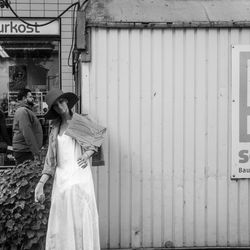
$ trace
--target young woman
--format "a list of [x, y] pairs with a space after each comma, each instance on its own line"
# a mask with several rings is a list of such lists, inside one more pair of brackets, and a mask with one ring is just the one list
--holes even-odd
[[53, 120], [49, 140], [49, 145], [41, 178], [38, 183], [35, 190], [35, 202], [43, 202], [45, 198], [43, 189], [46, 182], [50, 176], [54, 176], [51, 205], [46, 240], [46, 250], [100, 250], [99, 237], [98, 215], [96, 205], [93, 181], [90, 166], [90, 158], [92, 155], [103, 142], [103, 136], [106, 129], [91, 122], [86, 116], [82, 116], [72, 112], [71, 110], [78, 100], [78, 97], [72, 93], [64, 93], [58, 89], [54, 89], [49, 92], [46, 97], [46, 101], [49, 109], [45, 116], [48, 119]]

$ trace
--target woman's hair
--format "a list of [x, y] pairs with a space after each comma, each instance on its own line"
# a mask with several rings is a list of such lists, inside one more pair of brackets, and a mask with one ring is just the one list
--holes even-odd
[[[69, 111], [69, 112], [72, 117], [73, 113], [72, 109], [70, 109], [68, 103], [68, 99], [66, 98], [63, 99], [67, 100], [67, 104]], [[59, 120], [60, 119], [61, 119], [60, 115], [55, 111], [54, 111], [57, 115]]]

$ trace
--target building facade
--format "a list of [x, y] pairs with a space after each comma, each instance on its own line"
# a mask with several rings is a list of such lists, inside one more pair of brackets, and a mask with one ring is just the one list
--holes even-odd
[[[1, 107], [5, 111], [11, 137], [11, 122], [15, 109], [16, 93], [20, 85], [29, 86], [37, 99], [37, 112], [41, 119], [46, 108], [43, 97], [47, 90], [53, 87], [60, 87], [65, 91], [75, 91], [81, 98], [81, 112], [92, 114], [100, 124], [108, 127], [108, 134], [104, 146], [105, 166], [93, 167], [93, 171], [100, 221], [101, 248], [210, 247], [250, 246], [250, 214], [248, 165], [249, 139], [241, 139], [242, 130], [244, 138], [248, 138], [248, 92], [250, 58], [249, 54], [250, 34], [250, 1], [204, 0], [198, 1], [174, 0], [90, 0], [76, 15], [77, 20], [76, 33], [72, 32], [74, 6], [61, 17], [46, 28], [26, 25], [17, 19], [8, 8], [1, 8], [0, 29], [0, 63], [1, 85], [0, 97]], [[10, 2], [13, 10], [27, 22], [41, 24], [55, 18], [74, 2], [66, 0], [19, 0]], [[74, 65], [69, 57], [73, 43], [78, 61]], [[5, 158], [4, 165], [12, 162]]]
[[[52, 88], [61, 88], [65, 91], [76, 91], [72, 68], [72, 59], [71, 52], [73, 48], [73, 21], [76, 11], [77, 6], [74, 5], [59, 18], [52, 22], [52, 20], [56, 18], [68, 8], [74, 2], [70, 0], [60, 1], [37, 1], [20, 0], [22, 1], [11, 1], [10, 6], [6, 6], [0, 9], [0, 73], [1, 77], [0, 96], [0, 106], [5, 115], [7, 128], [9, 137], [12, 138], [12, 124], [15, 111], [18, 104], [17, 95], [19, 89], [25, 87], [30, 89], [35, 97], [36, 107], [35, 111], [43, 125], [44, 131], [44, 144], [47, 139], [48, 123], [44, 120], [43, 115], [47, 109], [44, 98], [48, 90]], [[6, 145], [3, 141], [0, 148], [0, 165], [6, 167], [14, 165], [13, 157], [10, 152], [6, 151]], [[44, 24], [50, 22], [48, 25], [42, 26]]]

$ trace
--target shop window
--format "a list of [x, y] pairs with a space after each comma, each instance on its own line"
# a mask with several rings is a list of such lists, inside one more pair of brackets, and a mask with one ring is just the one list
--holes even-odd
[[[43, 127], [44, 135], [44, 144], [46, 144], [48, 135], [48, 123], [44, 120], [43, 116], [46, 111], [45, 95], [50, 88], [60, 87], [60, 62], [59, 64], [60, 45], [59, 41], [51, 39], [41, 39], [37, 38], [31, 39], [10, 39], [0, 40], [0, 109], [4, 114], [7, 131], [7, 135], [12, 142], [12, 127], [14, 114], [18, 106], [17, 93], [21, 88], [25, 87], [31, 90], [35, 98], [34, 111], [38, 117]], [[7, 149], [7, 144], [3, 134], [0, 138], [0, 169], [15, 165], [13, 153]]]

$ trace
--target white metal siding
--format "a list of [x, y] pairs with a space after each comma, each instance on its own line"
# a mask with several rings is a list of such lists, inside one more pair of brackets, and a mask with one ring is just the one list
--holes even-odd
[[179, 247], [190, 246], [250, 246], [250, 219], [249, 180], [230, 181], [230, 135], [231, 126], [230, 122], [231, 112], [230, 102], [231, 90], [231, 44], [250, 44], [250, 29], [160, 29], [150, 30], [104, 29], [92, 28], [92, 62], [82, 64], [82, 80], [83, 110], [91, 112], [100, 122], [108, 128], [108, 135], [104, 146], [106, 165], [101, 167], [93, 168], [100, 220], [101, 241], [102, 247], [122, 248], [133, 247], [161, 247], [167, 242]]

